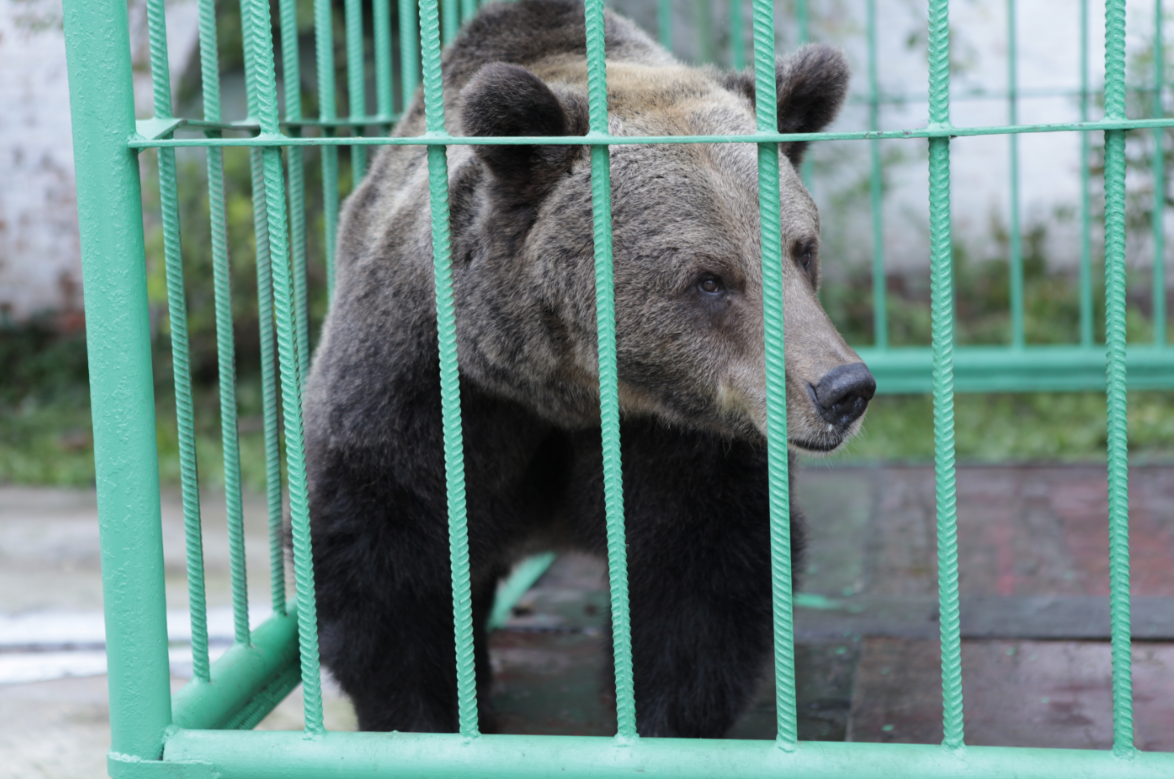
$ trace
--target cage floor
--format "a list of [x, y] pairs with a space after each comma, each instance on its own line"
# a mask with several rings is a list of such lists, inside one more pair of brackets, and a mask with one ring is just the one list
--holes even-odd
[[[1108, 641], [1107, 486], [1102, 465], [959, 468], [958, 479], [966, 742], [985, 745], [1105, 748], [1112, 738]], [[797, 495], [810, 520], [809, 560], [796, 607], [796, 658], [801, 739], [934, 743], [941, 738], [938, 659], [933, 471], [925, 467], [829, 467], [818, 462], [806, 464]], [[47, 632], [0, 648], [0, 698], [0, 778], [101, 776], [109, 737], [101, 659], [100, 604], [96, 517], [92, 492], [0, 487], [0, 620], [36, 618]], [[491, 637], [499, 729], [515, 733], [609, 734], [615, 714], [600, 682], [606, 637], [607, 595], [604, 565], [580, 555], [563, 555], [517, 605], [506, 626]], [[1135, 721], [1139, 748], [1174, 751], [1174, 466], [1134, 466], [1130, 472]], [[221, 497], [206, 495], [205, 541], [214, 654], [228, 644], [216, 642], [216, 617], [230, 604]], [[165, 495], [164, 514], [169, 606], [186, 608], [179, 496]], [[267, 593], [264, 501], [245, 501], [252, 593]], [[761, 694], [730, 736], [771, 739], [775, 720], [768, 668]], [[281, 729], [301, 727], [301, 700], [296, 690], [260, 727]], [[347, 702], [327, 683], [326, 724], [336, 730], [355, 727]], [[173, 665], [176, 686], [190, 670], [180, 654]], [[43, 672], [20, 681], [21, 669], [35, 666]]]

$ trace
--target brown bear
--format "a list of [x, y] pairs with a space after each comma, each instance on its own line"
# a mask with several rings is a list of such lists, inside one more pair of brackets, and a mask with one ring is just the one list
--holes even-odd
[[[755, 148], [753, 144], [615, 145], [611, 150], [617, 344], [637, 727], [644, 736], [721, 737], [746, 705], [768, 658], [772, 641], [765, 434], [764, 334]], [[457, 730], [454, 644], [426, 155], [422, 146], [388, 146], [345, 206], [338, 244], [337, 286], [304, 401], [321, 657], [356, 707], [361, 729], [444, 732]], [[448, 149], [452, 244], [481, 729], [492, 731], [485, 622], [498, 580], [521, 555], [540, 547], [605, 550], [589, 158], [587, 146], [453, 146]], [[446, 117], [451, 133], [481, 136], [580, 136], [587, 131], [584, 9], [574, 0], [525, 0], [487, 6], [459, 35], [443, 57]], [[780, 149], [789, 450], [831, 452], [855, 432], [876, 384], [837, 332], [817, 301], [819, 224], [816, 208], [795, 170], [806, 144], [789, 142]], [[752, 76], [682, 65], [629, 21], [608, 12], [605, 19], [610, 132], [615, 135], [748, 134], [755, 131]], [[810, 45], [776, 64], [780, 132], [817, 132], [835, 117], [845, 95], [849, 72], [839, 52]], [[419, 136], [425, 127], [418, 93], [396, 134]], [[802, 517], [792, 501], [793, 554], [802, 550]]]

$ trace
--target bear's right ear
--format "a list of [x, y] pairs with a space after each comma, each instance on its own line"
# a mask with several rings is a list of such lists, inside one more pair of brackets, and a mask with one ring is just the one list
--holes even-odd
[[[485, 65], [470, 80], [461, 92], [461, 118], [464, 135], [485, 137], [586, 135], [587, 128], [585, 108], [575, 103], [566, 106], [540, 78], [522, 66], [498, 62]], [[474, 145], [474, 151], [496, 178], [506, 184], [521, 190], [541, 189], [558, 179], [582, 151], [581, 146], [502, 145]]]

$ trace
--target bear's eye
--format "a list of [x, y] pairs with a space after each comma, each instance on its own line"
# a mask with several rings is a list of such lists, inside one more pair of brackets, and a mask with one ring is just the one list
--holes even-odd
[[698, 287], [702, 292], [713, 295], [719, 294], [724, 291], [724, 286], [721, 279], [711, 274], [707, 274], [699, 279], [698, 283]]

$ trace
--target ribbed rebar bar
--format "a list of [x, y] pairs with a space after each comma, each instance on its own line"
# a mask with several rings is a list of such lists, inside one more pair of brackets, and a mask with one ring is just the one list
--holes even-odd
[[[309, 323], [306, 281], [306, 245], [305, 166], [303, 148], [294, 146], [287, 151], [290, 237], [293, 266], [296, 305], [295, 310], [299, 364], [309, 366]], [[300, 67], [296, 10], [296, 0], [280, 0], [280, 25], [282, 40], [282, 60], [285, 94], [285, 115], [287, 122], [298, 122], [302, 120]], [[284, 614], [284, 568], [279, 559], [271, 561], [275, 613]], [[287, 130], [294, 135], [300, 134], [300, 128], [295, 126]]]
[[[270, 264], [272, 273], [286, 446], [292, 540], [297, 596], [298, 635], [303, 687], [305, 731], [310, 734], [324, 733], [319, 662], [315, 593], [312, 561], [301, 405], [301, 385], [294, 317], [295, 299], [289, 253], [284, 182], [280, 148], [261, 149], [267, 220], [269, 225]], [[276, 80], [268, 0], [242, 0], [242, 19], [246, 56], [246, 78], [253, 83], [256, 102], [253, 108], [264, 134], [279, 133]]]
[[[218, 148], [208, 148], [207, 166], [217, 344], [221, 426], [230, 569], [233, 597], [234, 639], [237, 644], [249, 644], [250, 637], [239, 445], [238, 437], [234, 334], [227, 239], [222, 150]], [[205, 119], [220, 121], [219, 76], [215, 14], [212, 0], [200, 0], [198, 7], [202, 86]]]
[[[593, 146], [591, 150], [593, 235], [595, 262], [596, 310], [605, 506], [617, 711], [617, 738], [624, 740], [637, 738], [633, 674], [620, 437], [611, 216], [610, 154], [607, 146]], [[608, 113], [603, 5], [603, 0], [587, 0], [585, 6], [588, 82], [589, 126], [591, 134], [607, 133]]]
[[[1120, 131], [1105, 132], [1105, 237], [1108, 467], [1110, 565], [1110, 600], [1113, 696], [1114, 752], [1122, 756], [1134, 752], [1133, 731], [1130, 612], [1129, 521], [1127, 440], [1126, 327], [1125, 251], [1126, 247], [1125, 133]], [[1125, 118], [1125, 0], [1107, 0], [1105, 36], [1105, 97], [1106, 117]]]
[[[778, 143], [766, 142], [758, 144], [758, 192], [760, 208], [767, 406], [770, 534], [777, 728], [777, 743], [783, 750], [792, 751], [797, 747], [797, 712], [794, 662], [793, 605], [790, 535], [789, 467], [787, 438], [783, 292], [783, 257], [780, 208]], [[768, 0], [756, 0], [753, 5], [754, 59], [756, 91], [756, 123], [758, 132], [776, 132], [778, 127], [773, 4]]]
[[[206, 605], [198, 476], [196, 459], [189, 342], [180, 236], [175, 149], [159, 149], [159, 178], [169, 323], [170, 323], [182, 495], [189, 590], [194, 678], [209, 681]], [[172, 108], [165, 17], [163, 0], [150, 0], [147, 5], [148, 30], [155, 115], [159, 118], [171, 118]]]
[[[939, 599], [942, 669], [944, 745], [953, 748], [962, 747], [964, 735], [962, 699], [961, 650], [956, 505], [953, 376], [954, 314], [950, 195], [950, 142], [948, 136], [930, 139], [929, 148], [931, 267], [931, 295], [936, 492]], [[949, 126], [949, 37], [948, 0], [931, 0], [929, 22], [929, 58], [930, 124], [938, 126]]]
[[[452, 585], [459, 721], [459, 732], [468, 739], [479, 735], [474, 654], [473, 623], [463, 450], [451, 253], [450, 217], [446, 147], [428, 146], [428, 167], [440, 372], [443, 430]], [[442, 84], [440, 34], [436, 0], [420, 0], [421, 39], [426, 126], [429, 136], [446, 135]]]

